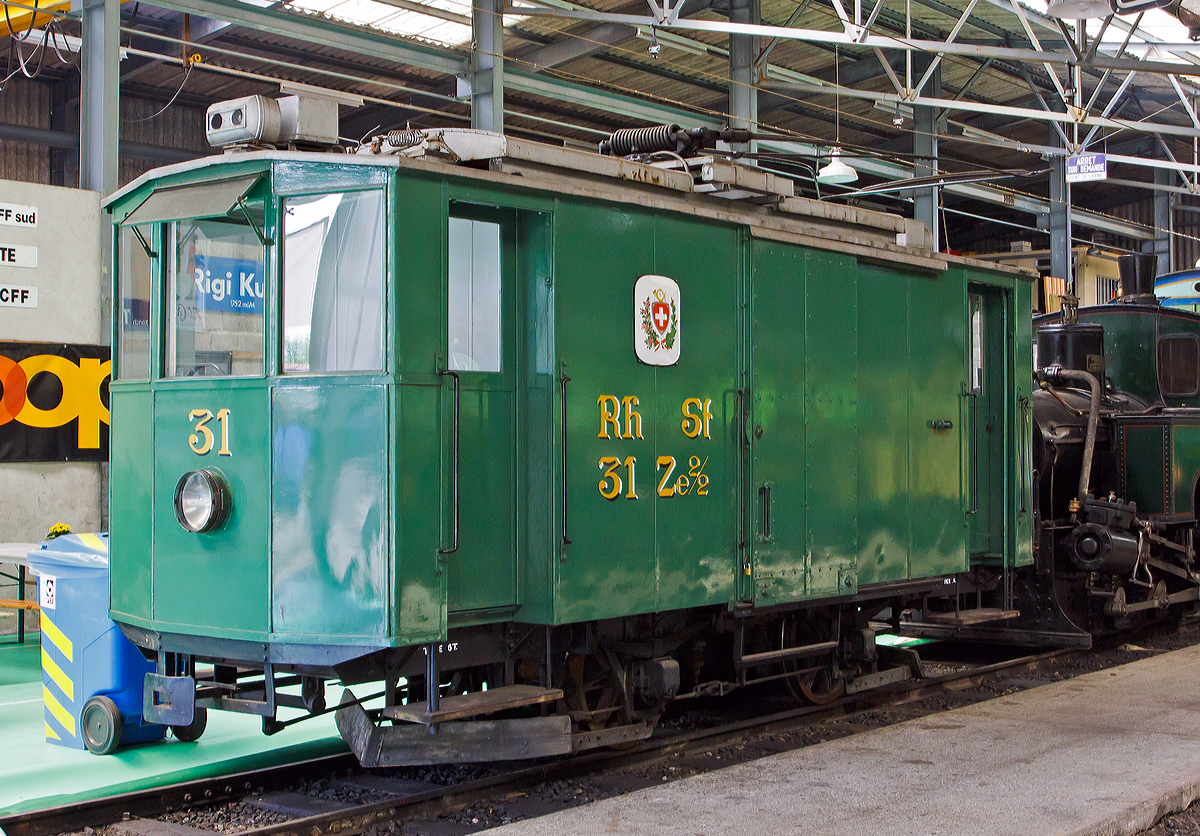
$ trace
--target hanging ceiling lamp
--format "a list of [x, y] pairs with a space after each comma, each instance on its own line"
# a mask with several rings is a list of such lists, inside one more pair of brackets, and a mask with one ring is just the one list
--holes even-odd
[[857, 172], [850, 166], [841, 160], [840, 141], [840, 67], [838, 47], [835, 47], [835, 140], [837, 144], [831, 150], [829, 162], [817, 172], [817, 182], [823, 185], [837, 185], [855, 182], [858, 178]]
[[1047, 10], [1047, 14], [1052, 17], [1075, 20], [1080, 19], [1101, 19], [1113, 13], [1108, 0], [1050, 0]]
[[858, 179], [858, 174], [853, 168], [841, 160], [840, 148], [835, 147], [831, 150], [829, 163], [819, 170], [817, 176], [817, 181], [824, 185], [831, 185], [846, 184], [854, 182]]

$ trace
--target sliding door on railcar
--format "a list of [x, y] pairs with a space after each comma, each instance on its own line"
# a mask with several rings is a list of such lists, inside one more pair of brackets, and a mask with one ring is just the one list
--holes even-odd
[[965, 390], [968, 456], [967, 510], [969, 554], [973, 564], [1000, 565], [1010, 551], [1007, 535], [1006, 514], [1009, 509], [1009, 492], [1006, 488], [1013, 475], [1008, 453], [1011, 448], [1011, 409], [1013, 338], [1011, 323], [1012, 291], [972, 282], [968, 287], [969, 379]]

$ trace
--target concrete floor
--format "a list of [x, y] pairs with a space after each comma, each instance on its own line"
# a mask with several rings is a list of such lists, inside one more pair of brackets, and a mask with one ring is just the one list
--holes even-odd
[[1200, 647], [1192, 647], [944, 713], [735, 766], [489, 831], [496, 836], [560, 836], [564, 834], [684, 835], [835, 834], [879, 836], [1097, 834], [1134, 834], [1150, 826], [1160, 815], [1187, 807], [1200, 791]]

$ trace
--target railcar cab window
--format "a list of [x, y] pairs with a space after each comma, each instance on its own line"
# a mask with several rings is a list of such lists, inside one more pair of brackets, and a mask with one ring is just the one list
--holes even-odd
[[456, 371], [501, 372], [501, 263], [500, 224], [460, 218], [449, 218], [448, 302], [448, 346], [449, 368]]
[[1192, 397], [1200, 393], [1200, 341], [1194, 335], [1168, 335], [1160, 338], [1158, 344], [1158, 369], [1160, 390], [1164, 397]]
[[263, 223], [263, 201], [243, 203], [244, 212], [226, 217], [175, 221], [168, 226], [168, 303], [175, 307], [167, 328], [166, 377], [223, 376], [259, 376], [264, 372], [265, 279], [265, 247], [260, 237]]
[[140, 227], [122, 227], [118, 243], [120, 312], [117, 324], [117, 377], [122, 380], [148, 380], [150, 375], [150, 294], [155, 278], [157, 260], [152, 249], [153, 225], [147, 225]]
[[283, 369], [285, 373], [362, 371], [383, 371], [384, 281], [384, 196], [380, 190], [285, 198], [283, 205], [284, 250], [283, 255], [283, 306], [284, 328]]
[[968, 391], [973, 394], [982, 393], [983, 385], [984, 362], [983, 351], [984, 341], [983, 296], [969, 293], [971, 370]]

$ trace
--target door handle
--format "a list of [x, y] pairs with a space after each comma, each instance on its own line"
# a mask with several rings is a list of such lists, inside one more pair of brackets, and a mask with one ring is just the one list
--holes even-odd
[[943, 419], [934, 419], [927, 422], [927, 426], [934, 430], [948, 430], [953, 428], [953, 423], [951, 420]]
[[772, 533], [771, 518], [772, 508], [771, 493], [773, 486], [773, 481], [766, 481], [760, 487], [759, 492], [762, 504], [762, 537], [761, 542], [766, 543], [772, 542]]
[[964, 392], [966, 397], [971, 397], [971, 419], [970, 423], [971, 447], [972, 451], [971, 458], [972, 484], [972, 509], [966, 512], [967, 515], [974, 515], [978, 513], [978, 472], [979, 468], [978, 453], [978, 439], [977, 414], [979, 394], [978, 390]]
[[452, 486], [453, 496], [453, 545], [450, 549], [439, 548], [438, 553], [442, 555], [452, 554], [457, 551], [459, 544], [459, 477], [460, 445], [460, 379], [457, 373], [451, 370], [442, 370], [437, 373], [441, 376], [450, 375], [454, 382], [453, 456]]

